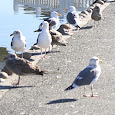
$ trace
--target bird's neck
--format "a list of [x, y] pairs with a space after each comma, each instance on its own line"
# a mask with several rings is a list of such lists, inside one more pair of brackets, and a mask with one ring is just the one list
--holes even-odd
[[20, 33], [19, 35], [15, 35], [16, 38], [17, 36], [17, 38], [21, 39], [21, 35], [22, 36]]
[[56, 16], [54, 16], [50, 18], [54, 18], [58, 19], [60, 17]]
[[93, 68], [98, 67], [100, 67], [99, 64], [89, 64], [88, 66]]
[[42, 31], [47, 32], [49, 32], [49, 27], [42, 29]]

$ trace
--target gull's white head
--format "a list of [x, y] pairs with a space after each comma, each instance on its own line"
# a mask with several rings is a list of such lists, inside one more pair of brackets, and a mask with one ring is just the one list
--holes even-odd
[[47, 21], [43, 21], [42, 24], [41, 28], [42, 26], [42, 31], [44, 29], [48, 29], [49, 31], [49, 23]]
[[62, 15], [55, 11], [53, 11], [52, 13], [51, 11], [50, 17], [53, 18], [53, 17], [57, 18], [58, 16], [62, 16]]
[[89, 65], [94, 66], [99, 65], [97, 64], [104, 62], [97, 57], [92, 57], [89, 62]]
[[76, 11], [76, 8], [73, 6], [71, 6], [67, 9], [64, 10], [68, 12], [68, 13], [71, 12]]
[[22, 32], [19, 30], [14, 31], [10, 36], [14, 36], [13, 35], [15, 36], [18, 35], [22, 35]]

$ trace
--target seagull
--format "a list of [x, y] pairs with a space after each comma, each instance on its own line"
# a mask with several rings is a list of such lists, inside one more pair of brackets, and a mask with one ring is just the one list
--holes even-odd
[[[54, 29], [58, 26], [59, 22], [59, 16], [63, 16], [62, 15], [55, 11], [51, 12], [51, 13], [49, 18], [45, 18], [43, 22], [46, 21], [49, 23], [49, 27], [50, 31], [52, 29]], [[39, 28], [40, 29], [36, 30], [40, 32], [42, 29], [42, 22], [39, 26]]]
[[5, 59], [6, 63], [6, 67], [9, 68], [7, 69], [14, 73], [18, 75], [19, 77], [18, 78], [18, 82], [14, 84], [15, 86], [19, 85], [20, 80], [20, 76], [23, 75], [30, 73], [35, 73], [39, 75], [42, 75], [46, 72], [42, 70], [41, 71], [40, 67], [39, 67], [36, 65], [35, 65], [31, 62], [23, 58], [20, 58], [15, 55], [17, 54], [8, 54], [8, 55]]
[[[64, 40], [61, 33], [58, 31], [53, 29], [49, 31], [51, 35], [52, 43], [51, 42], [52, 47], [52, 49], [54, 45], [65, 46], [67, 45], [67, 41]], [[38, 44], [36, 43], [35, 43], [34, 46]], [[39, 32], [37, 30], [34, 32]], [[38, 43], [38, 38], [37, 41]]]
[[[37, 44], [41, 49], [41, 56], [42, 54], [42, 48], [44, 48], [45, 50], [45, 54], [46, 56], [46, 49], [49, 48], [51, 46], [52, 40], [51, 35], [49, 31], [49, 23], [46, 21], [45, 20], [42, 24], [42, 30], [40, 34], [39, 34], [37, 39], [37, 43], [36, 43], [33, 45]], [[34, 32], [38, 32], [36, 31], [38, 30], [34, 31]], [[43, 57], [45, 58], [45, 56]]]
[[98, 22], [100, 21], [102, 17], [102, 12], [101, 14], [100, 7], [97, 5], [96, 4], [92, 12], [91, 17], [94, 21], [94, 25], [95, 25], [95, 21], [99, 21]]
[[65, 32], [65, 30], [69, 32], [69, 29], [71, 29], [67, 24], [64, 24], [60, 25], [59, 29], [57, 31], [61, 33], [63, 35], [69, 35], [69, 34]]
[[78, 29], [80, 29], [79, 23], [80, 19], [79, 20], [79, 15], [76, 11], [76, 8], [74, 6], [70, 6], [69, 9], [65, 9], [66, 12], [67, 10], [67, 13], [66, 18], [68, 23], [73, 25], [74, 26]]
[[66, 46], [67, 45], [67, 41], [64, 40], [61, 33], [60, 32], [53, 29], [49, 31], [51, 32], [50, 33], [52, 37], [52, 43], [51, 44], [53, 48], [53, 45]]
[[[93, 85], [94, 81], [96, 81], [99, 77], [101, 73], [101, 68], [99, 64], [100, 63], [102, 63], [102, 59], [101, 61], [100, 59], [96, 57], [92, 57], [89, 62], [89, 64], [85, 69], [80, 72], [72, 84], [72, 85], [65, 89], [65, 91], [80, 87], [80, 86], [89, 85], [91, 84], [91, 93], [91, 97], [97, 96], [98, 95], [94, 95], [93, 90]], [[84, 87], [84, 95], [82, 96], [86, 97], [90, 96], [90, 95], [86, 95], [85, 93], [86, 87]]]
[[12, 39], [11, 43], [11, 47], [14, 51], [15, 49], [15, 55], [16, 53], [17, 52], [22, 52], [22, 59], [23, 57], [23, 51], [25, 50], [26, 46], [26, 38], [23, 36], [21, 31], [19, 30], [17, 30], [13, 32], [14, 33], [9, 36], [14, 36]]
[[102, 5], [104, 4], [104, 0], [97, 0], [93, 2], [93, 4], [98, 3]]

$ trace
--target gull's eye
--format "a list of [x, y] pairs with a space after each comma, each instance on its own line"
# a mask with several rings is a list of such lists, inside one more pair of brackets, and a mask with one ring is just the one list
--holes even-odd
[[19, 32], [16, 32], [17, 35]]

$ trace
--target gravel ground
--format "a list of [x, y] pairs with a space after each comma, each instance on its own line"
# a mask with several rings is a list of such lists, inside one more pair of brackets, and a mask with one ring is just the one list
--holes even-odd
[[[114, 115], [115, 107], [115, 77], [114, 79], [115, 71], [115, 32], [115, 2], [113, 1], [103, 12], [103, 18], [97, 26], [89, 29], [87, 27], [93, 26], [95, 24], [92, 20], [83, 28], [79, 31], [74, 34], [71, 38], [67, 40], [69, 44], [65, 47], [57, 47], [53, 49], [54, 53], [50, 53], [46, 55], [51, 57], [48, 59], [41, 60], [38, 64], [43, 68], [49, 71], [49, 73], [43, 76], [35, 75], [29, 75], [22, 77], [21, 81], [20, 86], [16, 88], [12, 88], [7, 92], [5, 94], [0, 100], [0, 115]], [[104, 61], [101, 65], [102, 73], [98, 81], [94, 85], [94, 89], [95, 93], [98, 92], [99, 97], [83, 97], [83, 87], [66, 92], [63, 90], [68, 87], [73, 81], [78, 73], [88, 65], [89, 59], [94, 56], [97, 56]], [[90, 93], [90, 86], [87, 86], [87, 93]]]

